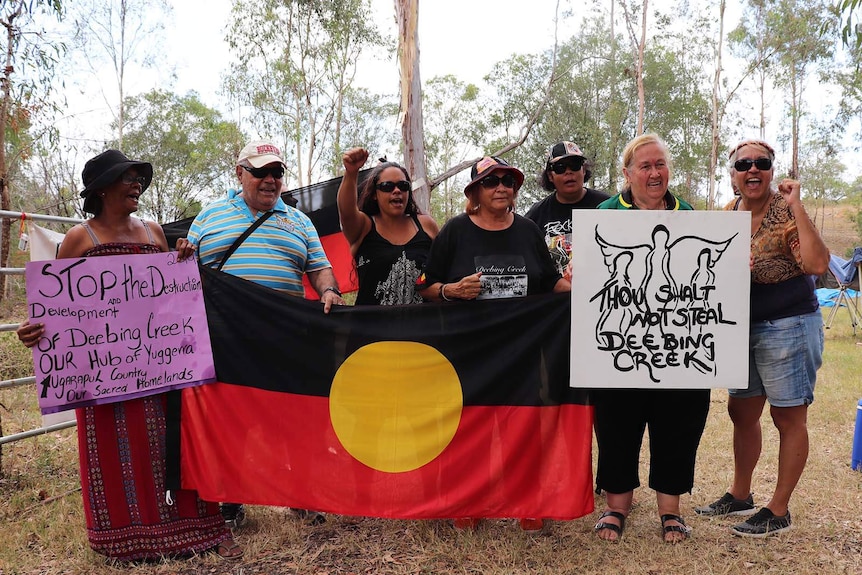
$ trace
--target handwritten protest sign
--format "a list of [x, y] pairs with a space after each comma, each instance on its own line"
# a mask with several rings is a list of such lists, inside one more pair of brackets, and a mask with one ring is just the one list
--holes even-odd
[[45, 333], [33, 350], [34, 367], [40, 408], [43, 414], [96, 404], [135, 398], [214, 381], [215, 375], [199, 271], [195, 261], [176, 262], [176, 253], [36, 261], [26, 264], [27, 297], [30, 321], [45, 324]]
[[750, 213], [741, 212], [573, 210], [573, 253], [571, 386], [576, 387], [625, 388], [746, 388], [748, 379]]

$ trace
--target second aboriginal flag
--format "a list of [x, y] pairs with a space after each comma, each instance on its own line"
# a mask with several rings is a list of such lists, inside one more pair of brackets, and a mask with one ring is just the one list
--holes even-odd
[[338, 307], [325, 316], [319, 304], [292, 298], [220, 272], [201, 270], [218, 383], [183, 391], [182, 423], [182, 484], [198, 490], [202, 499], [310, 509], [341, 514], [402, 518], [508, 517], [577, 518], [593, 511], [591, 464], [592, 413], [583, 390], [569, 388], [570, 301], [565, 294], [480, 302], [384, 307]]

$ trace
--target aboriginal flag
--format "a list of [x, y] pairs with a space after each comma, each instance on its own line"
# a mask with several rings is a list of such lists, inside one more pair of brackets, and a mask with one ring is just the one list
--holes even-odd
[[182, 433], [182, 485], [198, 490], [202, 499], [312, 509], [340, 514], [402, 518], [529, 517], [572, 519], [592, 512], [591, 442], [592, 414], [583, 389], [569, 388], [570, 302], [566, 293], [501, 300], [401, 306], [336, 307], [326, 316], [319, 304], [290, 297], [215, 270], [201, 269], [218, 383], [183, 390]]
[[[308, 215], [317, 230], [323, 248], [331, 264], [340, 290], [346, 293], [358, 290], [358, 286], [353, 259], [350, 253], [349, 245], [341, 231], [340, 222], [337, 207], [337, 194], [342, 178], [340, 177], [289, 191], [282, 194], [282, 199], [287, 203], [296, 207]], [[319, 297], [312, 287], [306, 275], [303, 275], [306, 299], [315, 299]], [[367, 169], [358, 173], [358, 186], [359, 188], [371, 170]]]

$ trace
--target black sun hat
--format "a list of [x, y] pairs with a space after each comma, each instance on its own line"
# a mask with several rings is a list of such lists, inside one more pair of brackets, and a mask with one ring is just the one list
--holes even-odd
[[145, 191], [152, 181], [153, 167], [149, 162], [131, 160], [119, 150], [110, 149], [87, 161], [82, 172], [82, 178], [85, 188], [80, 192], [80, 196], [85, 198], [83, 208], [85, 212], [94, 213], [92, 209], [94, 205], [93, 192], [103, 189], [112, 184], [126, 171], [133, 167], [138, 169], [139, 176], [143, 176], [146, 180], [142, 187], [142, 191]]

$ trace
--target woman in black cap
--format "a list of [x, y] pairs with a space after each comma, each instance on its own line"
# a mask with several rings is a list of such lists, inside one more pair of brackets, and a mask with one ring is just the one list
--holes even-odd
[[[165, 418], [166, 396], [162, 394], [143, 398], [77, 409], [80, 471], [88, 538], [95, 552], [123, 561], [154, 560], [172, 556], [187, 556], [211, 549], [224, 558], [238, 559], [243, 553], [225, 526], [217, 504], [200, 501], [195, 491], [183, 490], [170, 493], [174, 501], [166, 503], [165, 480]], [[67, 231], [57, 255], [58, 259], [129, 254], [152, 254], [169, 251], [165, 236], [159, 224], [130, 216], [138, 209], [139, 198], [152, 181], [153, 169], [150, 163], [131, 160], [118, 150], [107, 150], [87, 162], [82, 173], [84, 210], [94, 216]], [[44, 324], [26, 321], [17, 330], [18, 338], [28, 347], [33, 347], [44, 333]]]

